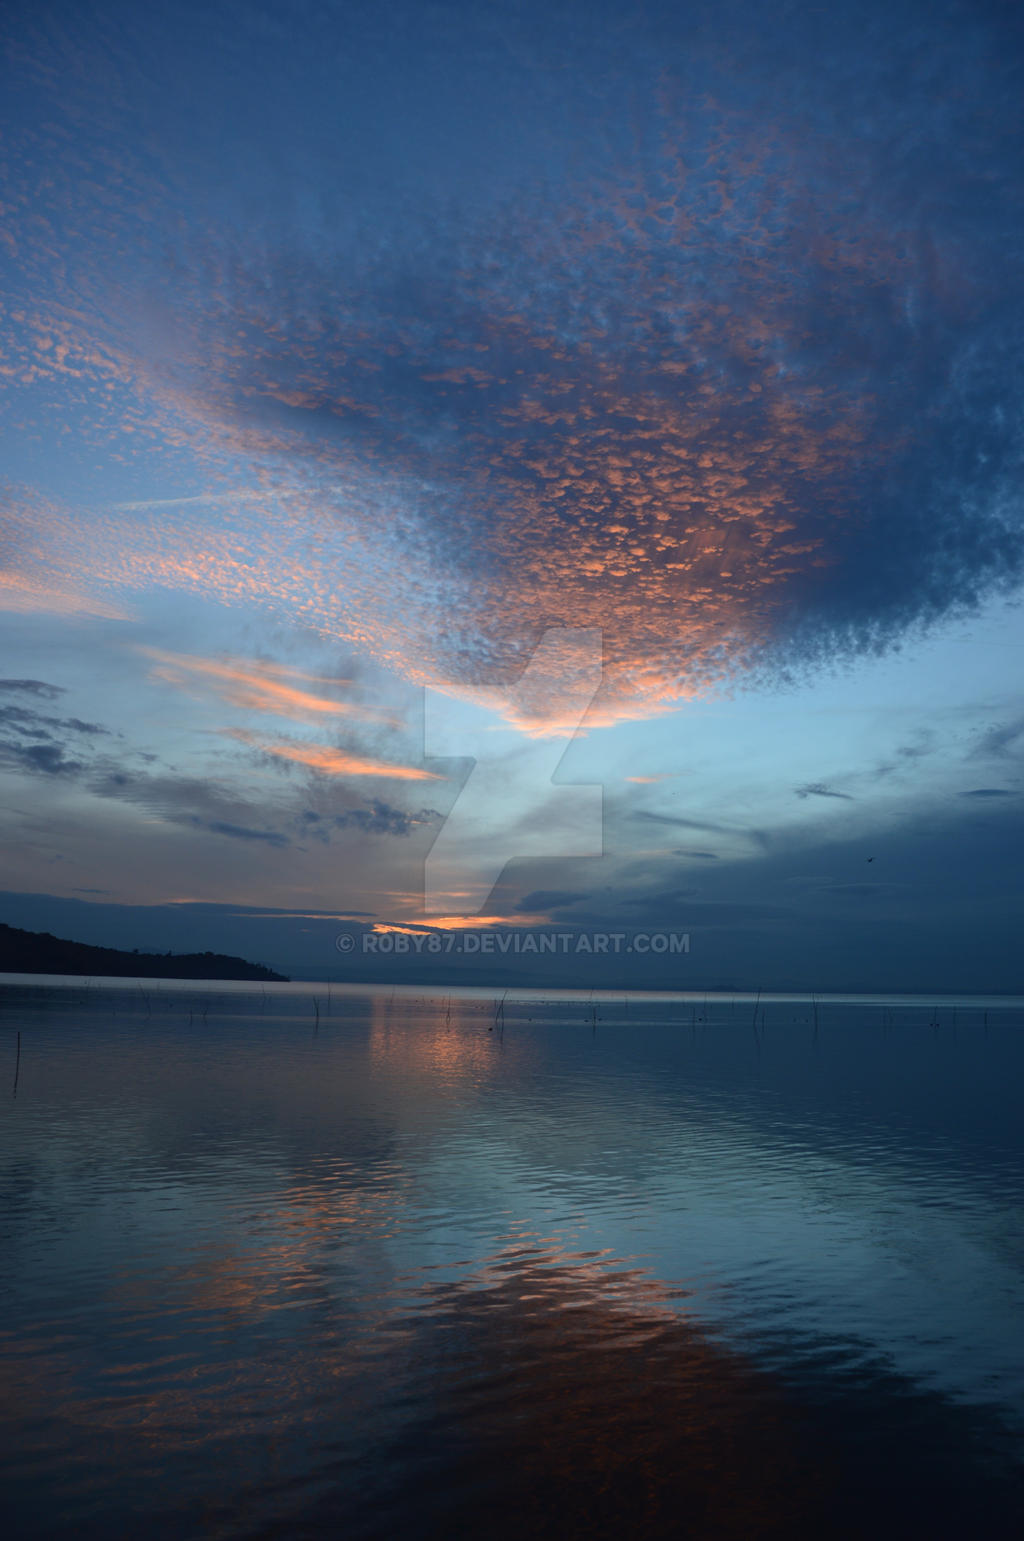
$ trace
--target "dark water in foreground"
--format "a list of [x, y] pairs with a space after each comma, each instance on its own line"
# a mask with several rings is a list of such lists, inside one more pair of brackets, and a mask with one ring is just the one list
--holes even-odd
[[820, 1002], [769, 999], [755, 1031], [749, 1000], [508, 1002], [497, 1024], [493, 1001], [333, 991], [146, 985], [111, 989], [0, 987], [0, 1502], [23, 1537], [721, 1537], [1024, 1535], [1024, 1002]]

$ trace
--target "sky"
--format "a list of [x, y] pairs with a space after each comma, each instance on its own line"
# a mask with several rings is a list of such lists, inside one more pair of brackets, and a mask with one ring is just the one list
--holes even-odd
[[[58, 4], [5, 7], [0, 85], [0, 921], [110, 946], [236, 952], [298, 976], [543, 980], [586, 987], [1021, 990], [1024, 708], [1021, 384], [1024, 373], [1024, 18], [1007, 3], [564, 3]], [[464, 947], [467, 934], [549, 931], [575, 939], [557, 962]], [[688, 936], [685, 955], [627, 951], [636, 936]], [[624, 935], [619, 953], [575, 950], [577, 937]], [[405, 936], [419, 960], [366, 941]], [[424, 953], [424, 939], [455, 936], [456, 951]]]

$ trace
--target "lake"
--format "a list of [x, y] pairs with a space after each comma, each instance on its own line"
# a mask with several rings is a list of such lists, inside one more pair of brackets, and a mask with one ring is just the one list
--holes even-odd
[[409, 990], [11, 979], [0, 985], [0, 1199], [4, 1288], [0, 1325], [2, 1491], [18, 1537], [225, 1538], [541, 1536], [837, 1537], [1024, 1533], [1024, 1001], [712, 996], [428, 995]]

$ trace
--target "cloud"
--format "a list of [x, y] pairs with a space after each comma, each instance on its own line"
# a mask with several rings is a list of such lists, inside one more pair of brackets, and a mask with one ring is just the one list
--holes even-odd
[[630, 813], [631, 817], [637, 820], [652, 823], [726, 834], [734, 834], [739, 833], [761, 839], [759, 832], [736, 828], [719, 822], [691, 818], [683, 816], [664, 814], [642, 809]]
[[66, 693], [64, 688], [38, 680], [30, 679], [0, 679], [0, 691], [11, 692], [28, 693], [40, 698], [52, 700], [56, 699], [62, 694]]
[[65, 589], [60, 586], [60, 579], [55, 583], [50, 575], [34, 581], [26, 574], [0, 571], [0, 609], [17, 613], [51, 613], [66, 616], [80, 616], [97, 619], [127, 620], [131, 618], [130, 612], [124, 607], [105, 601], [93, 594]]
[[195, 775], [182, 775], [167, 769], [138, 771], [116, 768], [107, 762], [92, 766], [87, 786], [92, 795], [140, 808], [162, 820], [238, 840], [283, 846], [289, 844], [289, 837], [273, 826], [286, 820], [290, 811], [286, 804], [276, 803], [264, 806], [220, 777], [216, 779]]
[[441, 821], [442, 815], [436, 810], [425, 808], [412, 812], [396, 808], [376, 798], [371, 798], [365, 808], [351, 809], [333, 816], [332, 823], [337, 829], [354, 828], [373, 834], [408, 835], [414, 828]]
[[[38, 712], [30, 708], [9, 704], [0, 707], [0, 765], [23, 772], [37, 772], [47, 776], [69, 776], [86, 769], [89, 742], [97, 736], [108, 736], [108, 730], [101, 725], [74, 717], [58, 717]], [[33, 681], [25, 682], [33, 687], [29, 693], [45, 699], [55, 687], [34, 688], [42, 683]]]
[[959, 796], [985, 799], [986, 798], [996, 798], [1009, 797], [1017, 795], [1013, 790], [1002, 788], [977, 788], [961, 792]]
[[[19, 705], [0, 706], [0, 766], [53, 778], [77, 778], [93, 796], [143, 809], [157, 818], [236, 840], [282, 847], [311, 834], [326, 845], [335, 831], [352, 830], [368, 835], [404, 836], [443, 817], [434, 808], [401, 809], [375, 796], [355, 806], [338, 809], [336, 793], [329, 808], [296, 807], [295, 791], [278, 789], [267, 799], [262, 786], [246, 786], [246, 766], [236, 766], [234, 775], [226, 776], [221, 766], [215, 776], [183, 775], [159, 763], [153, 755], [133, 749], [116, 760], [92, 749], [97, 735], [109, 736], [105, 727], [73, 717], [56, 718]], [[404, 780], [443, 779], [413, 774], [417, 768], [387, 765], [377, 769], [377, 762], [355, 760], [364, 775], [390, 775]], [[239, 730], [228, 735], [247, 743], [254, 737]], [[311, 746], [275, 745], [288, 753]], [[339, 750], [329, 764], [341, 764], [345, 758]], [[303, 799], [309, 795], [308, 787], [298, 793]]]
[[84, 721], [76, 717], [60, 718], [39, 713], [30, 709], [9, 705], [0, 707], [0, 729], [47, 738], [52, 736], [53, 731], [68, 732], [90, 735], [105, 735], [110, 731], [98, 724]]
[[289, 843], [288, 838], [278, 832], [249, 828], [217, 820], [209, 821], [193, 818], [193, 823], [214, 833], [237, 839], [266, 842], [278, 846], [283, 846]]
[[994, 726], [983, 734], [974, 751], [975, 757], [989, 756], [995, 758], [1007, 757], [1014, 753], [1017, 743], [1024, 731], [1024, 717], [1007, 723]]
[[154, 662], [153, 677], [182, 687], [193, 678], [209, 681], [216, 692], [234, 705], [250, 710], [305, 720], [325, 716], [350, 717], [365, 721], [394, 724], [393, 718], [375, 708], [310, 692], [299, 686], [312, 683], [338, 689], [351, 685], [351, 681], [343, 678], [315, 675], [302, 670], [262, 660], [212, 659], [180, 654], [141, 645], [138, 650]]
[[39, 743], [28, 745], [0, 745], [0, 762], [12, 768], [40, 772], [46, 775], [68, 775], [84, 769], [84, 762], [67, 756], [61, 746], [56, 744]]
[[795, 795], [802, 799], [813, 796], [846, 800], [854, 800], [851, 795], [833, 789], [822, 783], [809, 783], [794, 789]]
[[444, 776], [427, 771], [421, 767], [391, 764], [332, 747], [283, 740], [269, 741], [242, 729], [226, 729], [225, 734], [268, 755], [305, 766], [321, 774], [331, 776], [374, 776], [404, 780], [447, 780]]
[[[1004, 8], [949, 7], [933, 28], [923, 7], [874, 4], [833, 15], [796, 3], [766, 35], [753, 5], [654, 11], [592, 39], [553, 99], [535, 62], [512, 84], [504, 50], [473, 31], [447, 42], [461, 68], [511, 94], [536, 158], [494, 155], [471, 192], [443, 168], [494, 131], [490, 116], [444, 94], [407, 135], [381, 111], [358, 123], [361, 169], [317, 158], [308, 59], [294, 81], [254, 32], [237, 39], [227, 12], [209, 16], [210, 58], [231, 43], [245, 65], [230, 77], [281, 80], [272, 121], [294, 134], [248, 162], [221, 81], [202, 124], [185, 123], [176, 89], [96, 98], [104, 61], [84, 39], [80, 73], [40, 66], [41, 122], [10, 195], [12, 258], [35, 301], [13, 331], [5, 377], [30, 407], [44, 385], [84, 404], [83, 442], [131, 458], [156, 444], [168, 477], [190, 465], [187, 489], [90, 516], [16, 497], [0, 539], [9, 602], [114, 616], [155, 586], [253, 603], [366, 651], [410, 679], [474, 699], [515, 682], [547, 626], [602, 631], [606, 674], [592, 722], [651, 716], [731, 679], [783, 674], [885, 649], [1022, 582], [1020, 415], [1024, 258], [1005, 232], [1019, 216], [1024, 119], [1019, 90], [1020, 38]], [[241, 188], [264, 184], [274, 160], [299, 206], [320, 204], [322, 223], [290, 217], [283, 188], [254, 235]], [[174, 168], [159, 182], [142, 147], [161, 144]], [[319, 101], [325, 143], [338, 106], [336, 90]], [[265, 688], [236, 679], [230, 687], [269, 709]], [[65, 298], [69, 254], [76, 272], [74, 307]], [[76, 156], [54, 148], [73, 131]], [[59, 231], [79, 232], [70, 255]]]
[[250, 908], [244, 911], [229, 912], [233, 918], [241, 918], [261, 920], [308, 919], [330, 921], [372, 919], [375, 912], [355, 910], [336, 911], [316, 910], [275, 910]]

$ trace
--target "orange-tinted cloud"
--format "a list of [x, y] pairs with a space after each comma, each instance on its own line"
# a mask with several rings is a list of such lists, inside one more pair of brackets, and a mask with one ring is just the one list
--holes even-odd
[[[1017, 473], [1008, 381], [992, 372], [1012, 327], [971, 321], [996, 315], [1007, 293], [996, 191], [958, 155], [933, 158], [956, 183], [914, 193], [913, 206], [932, 210], [923, 226], [906, 199], [927, 157], [894, 169], [899, 131], [852, 152], [842, 90], [811, 113], [780, 91], [766, 104], [693, 92], [669, 71], [650, 94], [642, 146], [629, 154], [599, 146], [556, 194], [510, 194], [476, 219], [449, 214], [434, 238], [410, 233], [386, 256], [345, 243], [324, 259], [194, 224], [164, 314], [151, 292], [166, 275], [147, 221], [160, 202], [142, 163], [119, 167], [118, 192], [95, 208], [65, 167], [47, 213], [26, 181], [14, 210], [39, 237], [16, 248], [40, 297], [14, 328], [2, 378], [12, 390], [62, 390], [87, 412], [87, 438], [129, 463], [166, 454], [155, 496], [95, 512], [86, 538], [64, 517], [39, 530], [54, 593], [81, 586], [112, 606], [157, 584], [265, 609], [367, 652], [408, 679], [502, 707], [522, 732], [558, 732], [557, 685], [525, 714], [506, 695], [548, 627], [601, 630], [605, 676], [589, 725], [653, 715], [782, 655], [883, 646], [908, 626], [1020, 575], [1019, 530], [1000, 524]], [[74, 305], [57, 281], [63, 204], [115, 228], [131, 268], [77, 267]], [[326, 710], [248, 680], [224, 681], [240, 704], [300, 713]], [[183, 457], [209, 490], [205, 504], [171, 484]], [[12, 584], [41, 570], [14, 552]], [[918, 106], [941, 144], [951, 131]], [[981, 114], [997, 146], [1006, 130]]]
[[[426, 925], [410, 925], [388, 922], [375, 922], [369, 929], [376, 934], [429, 935], [432, 930], [444, 931], [470, 929], [511, 928], [531, 928], [549, 923], [548, 917], [538, 914], [529, 915], [518, 913], [511, 915], [470, 915], [432, 916]], [[412, 899], [422, 899], [422, 895], [413, 895]]]
[[218, 694], [233, 704], [244, 708], [303, 720], [324, 715], [349, 717], [366, 721], [395, 723], [393, 719], [373, 708], [310, 693], [289, 682], [293, 680], [342, 688], [352, 683], [343, 679], [308, 674], [301, 670], [262, 661], [217, 660], [170, 652], [142, 646], [139, 651], [154, 661], [153, 676], [180, 686], [193, 676], [211, 681]]
[[0, 610], [18, 613], [48, 613], [56, 615], [90, 617], [100, 619], [128, 620], [133, 618], [126, 608], [106, 601], [93, 594], [54, 586], [40, 579], [34, 580], [29, 575], [13, 572], [0, 572]]
[[421, 767], [391, 764], [332, 747], [281, 740], [267, 740], [240, 729], [226, 730], [227, 735], [269, 755], [306, 766], [322, 774], [332, 776], [373, 776], [404, 780], [446, 780], [443, 776], [427, 771]]

